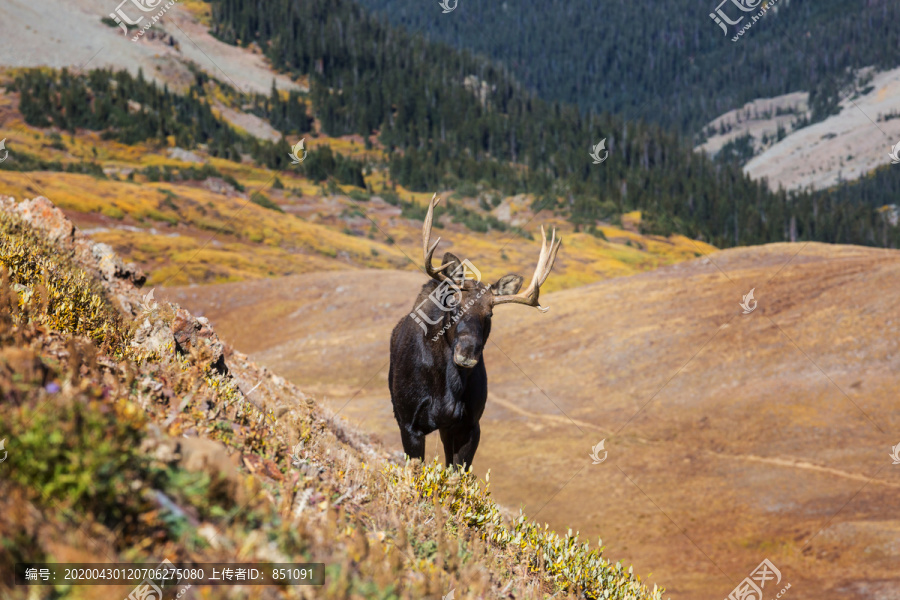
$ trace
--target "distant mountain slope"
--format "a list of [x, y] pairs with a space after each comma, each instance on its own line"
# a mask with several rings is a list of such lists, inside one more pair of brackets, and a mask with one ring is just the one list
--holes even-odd
[[[900, 363], [900, 251], [817, 244], [776, 244], [726, 251], [651, 272], [542, 295], [547, 314], [522, 307], [498, 307], [485, 356], [490, 390], [475, 471], [491, 470], [492, 489], [510, 506], [520, 506], [556, 527], [565, 524], [594, 537], [667, 584], [672, 600], [723, 598], [766, 557], [782, 571], [783, 582], [768, 598], [790, 582], [788, 597], [797, 600], [893, 598], [900, 585], [894, 550], [900, 542], [900, 523], [895, 509], [900, 473], [888, 457], [900, 424], [896, 409]], [[407, 315], [424, 277], [417, 273], [368, 270], [349, 273], [322, 273], [249, 283], [171, 290], [166, 295], [203, 314], [255, 359], [328, 400], [329, 405], [397, 449], [400, 441], [387, 390], [387, 357], [391, 327]], [[610, 456], [602, 465], [592, 465], [588, 453], [602, 439]], [[755, 311], [744, 315], [739, 302], [754, 287]], [[440, 441], [432, 435], [426, 456], [437, 454]]]
[[[0, 187], [19, 198], [39, 192], [52, 198], [77, 225], [148, 270], [151, 284], [205, 283], [358, 267], [415, 269], [420, 263], [421, 225], [424, 204], [432, 196], [389, 187], [382, 149], [370, 148], [359, 137], [329, 138], [316, 132], [294, 133], [294, 139], [307, 134], [308, 155], [302, 165], [275, 172], [269, 168], [287, 163], [289, 146], [275, 147], [265, 141], [252, 140], [231, 128], [210, 107], [211, 99], [227, 97], [233, 89], [210, 81], [193, 86], [189, 97], [164, 92], [128, 73], [93, 70], [82, 76], [26, 70], [10, 84], [10, 96], [0, 98], [21, 109], [4, 108], [8, 121], [0, 125], [0, 139], [6, 139], [9, 156], [0, 165]], [[555, 226], [567, 238], [568, 258], [559, 268], [566, 276], [553, 279], [548, 290], [646, 270], [714, 251], [713, 246], [678, 235], [664, 237], [636, 232], [639, 215], [629, 213], [619, 227], [604, 222], [581, 233], [550, 211], [533, 210], [534, 197], [526, 194], [506, 198], [470, 185], [452, 193], [443, 191], [435, 222], [451, 244], [466, 248], [470, 259], [483, 261], [487, 274], [536, 256], [534, 237], [540, 225]], [[286, 95], [280, 106], [304, 122], [305, 104]], [[249, 164], [245, 150], [267, 164]], [[85, 108], [69, 112], [60, 107], [81, 105]], [[272, 99], [256, 97], [258, 101], [272, 108]]]
[[873, 75], [859, 92], [841, 102], [839, 112], [818, 123], [799, 128], [791, 127], [805, 112], [808, 94], [796, 93], [769, 99], [760, 99], [718, 117], [707, 126], [708, 140], [698, 148], [713, 154], [725, 150], [745, 165], [745, 172], [755, 179], [765, 178], [773, 188], [799, 189], [804, 188], [823, 189], [862, 178], [879, 167], [887, 167], [872, 175], [879, 180], [875, 194], [855, 192], [851, 189], [841, 190], [842, 196], [859, 198], [872, 205], [897, 203], [900, 191], [900, 167], [890, 167], [889, 151], [900, 141], [900, 67]]
[[[280, 89], [303, 89], [301, 85], [280, 74], [273, 73], [261, 56], [239, 50], [215, 40], [193, 14], [208, 11], [208, 6], [196, 0], [181, 0], [175, 3], [150, 30], [151, 34], [134, 43], [117, 28], [104, 24], [101, 20], [115, 10], [121, 2], [89, 0], [41, 0], [39, 7], [30, 0], [4, 0], [1, 29], [3, 42], [0, 46], [0, 66], [16, 67], [91, 68], [109, 68], [129, 70], [133, 75], [142, 68], [147, 77], [176, 89], [193, 81], [189, 64], [226, 83], [239, 82], [242, 92], [268, 92], [274, 77]], [[123, 9], [136, 19], [137, 9], [130, 4]]]
[[[310, 78], [310, 97], [323, 129], [331, 135], [376, 134], [389, 153], [390, 177], [415, 192], [479, 183], [507, 194], [530, 193], [577, 225], [590, 226], [615, 214], [641, 210], [643, 232], [667, 235], [675, 231], [720, 247], [799, 239], [862, 244], [898, 244], [900, 229], [883, 221], [875, 206], [853, 200], [831, 204], [829, 211], [820, 211], [821, 198], [774, 192], [743, 174], [738, 163], [713, 161], [694, 152], [686, 139], [652, 123], [630, 122], [618, 116], [581, 111], [573, 105], [546, 102], [523, 89], [506, 67], [384, 24], [352, 0], [271, 1], [263, 4], [249, 0], [214, 0], [212, 29], [221, 40], [243, 45], [258, 44], [275, 66]], [[589, 149], [602, 140], [602, 166], [590, 158]]]
[[[845, 82], [845, 69], [872, 66], [882, 69], [900, 66], [900, 4], [892, 0], [770, 0], [771, 10], [736, 42], [730, 41], [737, 27], [743, 26], [766, 3], [755, 0], [741, 2], [757, 9], [744, 14], [731, 3], [718, 0], [677, 0], [673, 2], [615, 0], [600, 2], [589, 0], [507, 0], [488, 2], [460, 0], [452, 13], [443, 14], [436, 0], [359, 0], [364, 5], [390, 21], [462, 49], [482, 53], [502, 62], [518, 79], [545, 99], [576, 103], [584, 108], [647, 119], [693, 134], [713, 118], [754, 99], [805, 90], [813, 92], [812, 108], [816, 118], [824, 117], [835, 105], [838, 91]], [[732, 21], [745, 14], [745, 19], [725, 35], [709, 16], [719, 6]]]
[[[97, 90], [59, 82], [54, 73], [53, 98], [45, 94], [46, 78], [32, 78], [33, 85], [11, 86], [0, 95], [0, 136], [12, 156], [0, 169], [33, 172], [67, 170], [121, 178], [134, 168], [139, 183], [167, 181], [172, 169], [187, 170], [180, 160], [158, 160], [164, 153], [183, 156], [181, 147], [207, 144], [199, 160], [232, 158], [219, 164], [224, 176], [242, 178], [252, 189], [294, 180], [293, 191], [272, 190], [255, 199], [267, 206], [292, 194], [336, 195], [339, 183], [364, 198], [374, 193], [451, 191], [466, 200], [465, 214], [454, 216], [483, 232], [500, 218], [508, 206], [487, 205], [488, 200], [517, 197], [531, 215], [546, 209], [595, 236], [633, 211], [641, 211], [638, 233], [668, 237], [674, 233], [726, 247], [785, 239], [896, 245], [900, 231], [878, 211], [880, 206], [850, 195], [819, 198], [773, 193], [744, 175], [738, 165], [715, 162], [693, 153], [687, 139], [653, 125], [594, 113], [583, 115], [574, 106], [544, 102], [521, 89], [521, 85], [500, 66], [385, 26], [354, 3], [226, 1], [212, 5], [190, 0], [155, 26], [162, 38], [141, 40], [141, 59], [134, 64], [125, 49], [121, 54], [129, 69], [146, 66], [146, 79], [171, 84], [167, 93], [143, 87], [116, 98], [115, 122], [105, 120], [102, 112], [88, 119], [68, 118], [65, 103], [88, 105]], [[279, 132], [292, 136], [292, 142], [306, 134], [307, 129], [276, 124], [277, 111], [260, 109], [258, 94], [247, 93], [276, 78], [280, 88], [286, 81], [295, 96], [311, 80], [309, 95], [302, 98], [315, 118], [311, 135], [333, 134], [310, 142], [310, 147], [332, 145], [336, 151], [295, 171], [263, 171], [288, 168], [288, 143], [278, 139]], [[80, 74], [75, 80], [108, 76], [94, 73], [94, 64], [116, 62], [101, 42], [99, 53], [81, 57], [82, 46], [68, 58], [41, 48], [42, 37], [23, 34], [13, 64], [73, 64]], [[89, 24], [91, 8], [80, 1], [59, 10], [78, 11], [76, 21], [92, 32], [87, 48], [99, 41], [109, 41], [109, 49], [120, 49], [120, 31], [103, 24]], [[282, 248], [277, 261], [256, 262], [251, 268], [212, 269], [217, 278], [294, 271]], [[204, 108], [202, 135], [179, 136], [198, 104], [181, 102], [177, 94], [203, 81], [203, 94], [193, 89]], [[81, 136], [79, 126], [127, 143], [148, 143], [106, 153], [89, 136]], [[162, 128], [146, 117], [147, 106], [190, 106], [177, 115], [177, 126], [163, 118]], [[159, 192], [147, 215], [175, 219], [169, 195], [178, 191]], [[41, 193], [30, 181], [54, 176], [11, 175], [5, 179], [15, 189], [29, 194]], [[26, 5], [12, 4], [11, 22], [29, 32], [32, 16]], [[333, 225], [365, 217], [358, 207], [341, 206]], [[587, 151], [604, 139], [609, 159], [597, 166]], [[205, 20], [214, 12], [217, 36], [246, 47], [221, 44], [206, 32]], [[348, 226], [354, 236], [375, 235], [364, 221]], [[274, 65], [293, 75], [279, 75], [258, 55], [261, 47]], [[355, 265], [373, 266], [383, 260], [356, 255]], [[237, 163], [236, 158], [253, 154], [260, 169]], [[63, 129], [77, 148], [77, 161], [60, 137]], [[192, 63], [187, 49], [202, 48], [202, 65]], [[277, 236], [247, 231], [255, 240], [277, 243]], [[151, 246], [174, 248], [177, 244], [156, 236]], [[25, 134], [18, 118], [44, 130]], [[354, 156], [353, 169], [341, 169], [341, 156]], [[117, 201], [98, 195], [120, 219]], [[212, 86], [203, 69], [213, 72], [224, 85]], [[125, 242], [125, 235], [110, 234], [110, 241]], [[72, 106], [78, 118], [91, 111]], [[513, 228], [528, 222], [525, 218], [508, 224]], [[26, 88], [31, 101], [20, 106]], [[54, 40], [56, 25], [45, 31]], [[123, 130], [133, 130], [138, 137], [128, 137]]]
[[[891, 169], [889, 153], [894, 145], [900, 143], [900, 68], [877, 75], [871, 82], [869, 93], [842, 102], [839, 113], [811, 126], [797, 130], [777, 144], [765, 150], [746, 164], [745, 171], [756, 179], [766, 177], [773, 186], [781, 185], [787, 188], [810, 187], [819, 189], [858, 179], [883, 165]], [[894, 166], [894, 189], [895, 193], [900, 180], [900, 166]], [[885, 204], [900, 202], [900, 198], [894, 193], [891, 198], [885, 198]]]

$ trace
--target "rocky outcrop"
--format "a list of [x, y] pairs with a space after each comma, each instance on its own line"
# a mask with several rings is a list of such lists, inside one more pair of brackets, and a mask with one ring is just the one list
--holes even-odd
[[141, 287], [146, 281], [146, 274], [138, 267], [132, 263], [125, 264], [109, 245], [102, 243], [94, 243], [91, 249], [92, 255], [97, 262], [99, 271], [102, 278], [107, 281], [113, 281], [117, 279], [123, 279], [131, 281], [137, 287]]
[[241, 463], [241, 455], [229, 453], [228, 449], [222, 444], [213, 440], [194, 437], [171, 437], [163, 434], [155, 423], [148, 428], [148, 435], [143, 440], [141, 450], [150, 457], [161, 462], [176, 466], [190, 472], [206, 474], [217, 485], [223, 486], [226, 493], [238, 504], [246, 501], [241, 484], [241, 475], [238, 469]]
[[186, 309], [180, 308], [176, 311], [172, 326], [176, 348], [185, 355], [195, 352], [204, 357], [203, 361], [209, 361], [209, 366], [222, 374], [227, 374], [228, 370], [225, 364], [225, 344], [221, 342], [205, 317], [194, 317]]
[[46, 197], [38, 197], [33, 199], [24, 201], [14, 206], [15, 210], [22, 219], [36, 229], [45, 233], [48, 239], [66, 249], [71, 250], [76, 238], [76, 228], [60, 209], [56, 208]]
[[138, 290], [147, 280], [146, 274], [136, 265], [124, 262], [109, 245], [95, 242], [78, 230], [62, 211], [44, 196], [18, 202], [9, 196], [0, 196], [0, 209], [15, 214], [49, 239], [62, 252], [72, 256], [82, 269], [96, 275], [107, 292], [119, 305], [122, 311], [139, 320], [133, 343], [148, 351], [162, 355], [175, 349], [182, 353], [197, 356], [199, 360], [208, 361], [208, 366], [222, 374], [229, 374], [225, 361], [225, 344], [220, 341], [206, 318], [194, 318], [187, 310], [175, 307], [175, 316], [170, 325], [160, 318], [158, 306], [153, 300], [153, 292], [143, 295]]
[[63, 253], [73, 256], [80, 266], [90, 273], [97, 274], [110, 294], [128, 314], [135, 316], [138, 305], [135, 301], [134, 291], [146, 282], [146, 274], [137, 266], [132, 263], [125, 264], [108, 244], [96, 243], [79, 231], [60, 209], [45, 197], [41, 196], [16, 203], [14, 198], [0, 195], [0, 209], [13, 213], [44, 235]]

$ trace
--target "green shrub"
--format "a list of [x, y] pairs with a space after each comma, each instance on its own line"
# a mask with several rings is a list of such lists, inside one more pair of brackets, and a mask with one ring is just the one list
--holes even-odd
[[602, 230], [597, 228], [595, 225], [591, 224], [587, 229], [587, 233], [593, 236], [601, 239], [605, 241], [608, 241], [606, 236]]
[[349, 197], [355, 201], [366, 202], [370, 200], [370, 195], [367, 193], [356, 189], [352, 189], [348, 194]]
[[10, 284], [20, 290], [19, 307], [28, 314], [27, 319], [35, 320], [53, 329], [88, 338], [121, 357], [128, 353], [129, 338], [122, 317], [109, 303], [101, 286], [84, 271], [72, 264], [56, 246], [36, 235], [30, 227], [7, 213], [0, 213], [0, 271]]
[[253, 192], [250, 197], [250, 201], [262, 207], [279, 212], [284, 212], [277, 204], [260, 192]]

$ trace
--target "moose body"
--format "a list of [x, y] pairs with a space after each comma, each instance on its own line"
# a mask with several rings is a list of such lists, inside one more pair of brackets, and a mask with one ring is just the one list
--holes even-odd
[[[411, 317], [404, 317], [394, 329], [391, 338], [391, 356], [389, 382], [395, 417], [400, 427], [402, 444], [406, 453], [412, 458], [424, 459], [426, 435], [439, 429], [447, 464], [471, 464], [480, 438], [479, 421], [485, 408], [487, 396], [487, 374], [481, 351], [489, 333], [490, 319], [484, 332], [481, 347], [473, 347], [470, 355], [478, 357], [474, 366], [460, 366], [454, 359], [454, 348], [448, 337], [451, 330], [433, 340], [440, 330], [436, 324], [427, 335]], [[441, 308], [426, 300], [437, 286], [435, 281], [424, 285], [415, 305], [427, 311], [431, 321], [437, 321], [442, 329], [445, 319], [453, 318], [442, 313]]]
[[399, 425], [404, 452], [411, 458], [424, 459], [426, 435], [436, 430], [440, 432], [447, 465], [471, 465], [480, 439], [480, 422], [487, 400], [487, 375], [482, 352], [490, 334], [493, 306], [505, 303], [521, 303], [544, 310], [538, 302], [539, 287], [550, 273], [560, 244], [554, 237], [548, 246], [545, 235], [535, 275], [526, 291], [518, 294], [524, 279], [517, 275], [507, 275], [491, 286], [466, 277], [466, 265], [451, 253], [445, 254], [441, 268], [433, 269], [432, 257], [440, 238], [429, 248], [433, 211], [437, 203], [433, 198], [423, 226], [423, 247], [426, 273], [432, 278], [422, 288], [412, 312], [398, 323], [391, 335], [389, 385], [395, 417]]

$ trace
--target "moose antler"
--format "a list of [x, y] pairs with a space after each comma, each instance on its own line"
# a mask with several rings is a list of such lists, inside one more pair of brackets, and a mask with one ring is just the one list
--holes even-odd
[[423, 245], [424, 263], [426, 274], [433, 279], [440, 281], [444, 281], [450, 278], [442, 271], [450, 267], [452, 263], [445, 264], [435, 270], [432, 264], [433, 254], [441, 240], [440, 236], [429, 248], [433, 219], [434, 209], [441, 200], [437, 197], [435, 193], [430, 203], [423, 226]]
[[493, 297], [493, 305], [509, 303], [518, 303], [534, 307], [543, 312], [547, 312], [549, 308], [540, 307], [539, 298], [540, 287], [548, 277], [553, 267], [561, 243], [561, 239], [557, 241], [555, 237], [555, 227], [552, 233], [552, 239], [548, 245], [543, 225], [541, 229], [542, 239], [542, 248], [534, 275], [527, 289], [515, 295], [502, 295]]

